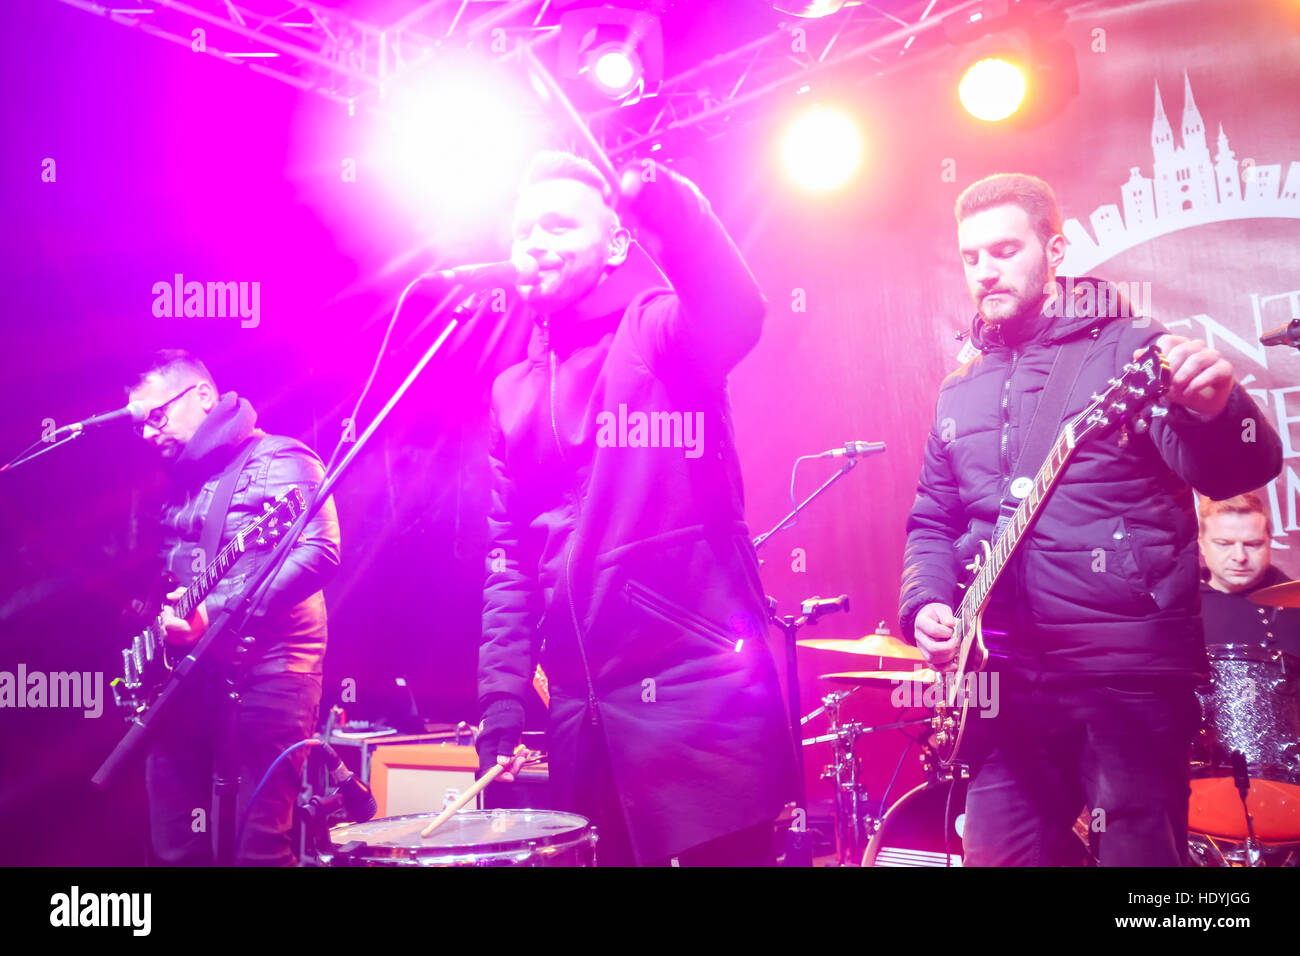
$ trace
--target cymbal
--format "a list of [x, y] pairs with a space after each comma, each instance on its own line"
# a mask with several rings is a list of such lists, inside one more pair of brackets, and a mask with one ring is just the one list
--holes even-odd
[[1255, 591], [1248, 595], [1248, 600], [1258, 605], [1286, 608], [1300, 608], [1300, 580], [1285, 582]]
[[891, 635], [874, 633], [858, 638], [821, 638], [796, 641], [797, 646], [803, 648], [834, 651], [869, 657], [883, 657], [914, 661], [923, 659], [920, 650]]
[[919, 684], [932, 684], [936, 682], [937, 672], [927, 669], [910, 671], [872, 671], [838, 672], [819, 675], [819, 679], [830, 680], [840, 684], [861, 685], [879, 682], [888, 682], [910, 681]]

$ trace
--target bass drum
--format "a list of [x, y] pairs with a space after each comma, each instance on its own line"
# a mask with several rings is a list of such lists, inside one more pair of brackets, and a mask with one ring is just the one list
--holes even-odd
[[342, 824], [330, 830], [331, 851], [320, 855], [325, 866], [561, 866], [595, 866], [596, 831], [585, 817], [563, 812], [527, 809], [510, 810], [500, 809], [487, 811], [459, 811], [426, 839], [420, 833], [439, 813], [427, 813], [377, 819], [361, 823]]
[[[948, 782], [928, 782], [909, 791], [890, 807], [869, 843], [862, 862], [863, 867], [962, 867], [964, 854], [962, 841], [965, 819], [965, 805], [969, 782], [965, 779]], [[1073, 829], [1080, 841], [1078, 866], [1091, 866], [1095, 863], [1088, 847], [1088, 813], [1084, 811]]]
[[1218, 644], [1207, 647], [1213, 682], [1198, 691], [1205, 720], [1192, 765], [1192, 793], [1189, 805], [1189, 830], [1221, 840], [1244, 842], [1248, 835], [1244, 810], [1235, 783], [1231, 754], [1240, 753], [1251, 781], [1248, 800], [1257, 839], [1265, 843], [1293, 844], [1300, 842], [1300, 661], [1280, 652], [1253, 645]]

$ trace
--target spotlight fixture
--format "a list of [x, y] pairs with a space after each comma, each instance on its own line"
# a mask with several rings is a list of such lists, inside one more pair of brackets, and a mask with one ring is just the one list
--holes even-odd
[[557, 65], [560, 76], [585, 79], [601, 96], [631, 103], [658, 93], [663, 77], [663, 41], [660, 20], [651, 13], [611, 6], [602, 6], [568, 11], [561, 15]]
[[984, 122], [999, 122], [1013, 118], [1026, 126], [1055, 115], [1078, 91], [1078, 72], [1073, 49], [1063, 34], [1064, 15], [1055, 4], [1032, 5], [1012, 0], [990, 0], [944, 22], [946, 39], [958, 47], [953, 78], [961, 106], [971, 115]]

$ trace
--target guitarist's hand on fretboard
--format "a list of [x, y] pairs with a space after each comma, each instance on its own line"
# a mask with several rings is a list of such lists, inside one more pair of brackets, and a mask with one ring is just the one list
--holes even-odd
[[[171, 604], [164, 604], [162, 612], [162, 620], [165, 631], [166, 642], [179, 646], [189, 646], [197, 642], [209, 626], [205, 603], [200, 603], [188, 619], [182, 620], [176, 616]], [[166, 595], [166, 600], [174, 602], [185, 594], [185, 588], [178, 588]]]
[[951, 607], [940, 602], [934, 602], [924, 606], [915, 618], [914, 640], [927, 664], [938, 670], [949, 669], [958, 651], [960, 642], [953, 631], [957, 623]]

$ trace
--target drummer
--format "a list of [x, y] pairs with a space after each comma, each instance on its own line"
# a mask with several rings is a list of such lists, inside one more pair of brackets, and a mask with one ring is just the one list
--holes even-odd
[[1207, 568], [1200, 588], [1207, 645], [1240, 644], [1260, 645], [1300, 657], [1300, 610], [1257, 605], [1246, 599], [1252, 592], [1286, 581], [1288, 576], [1271, 564], [1271, 523], [1265, 506], [1258, 494], [1249, 493], [1218, 501], [1201, 498], [1199, 545]]

